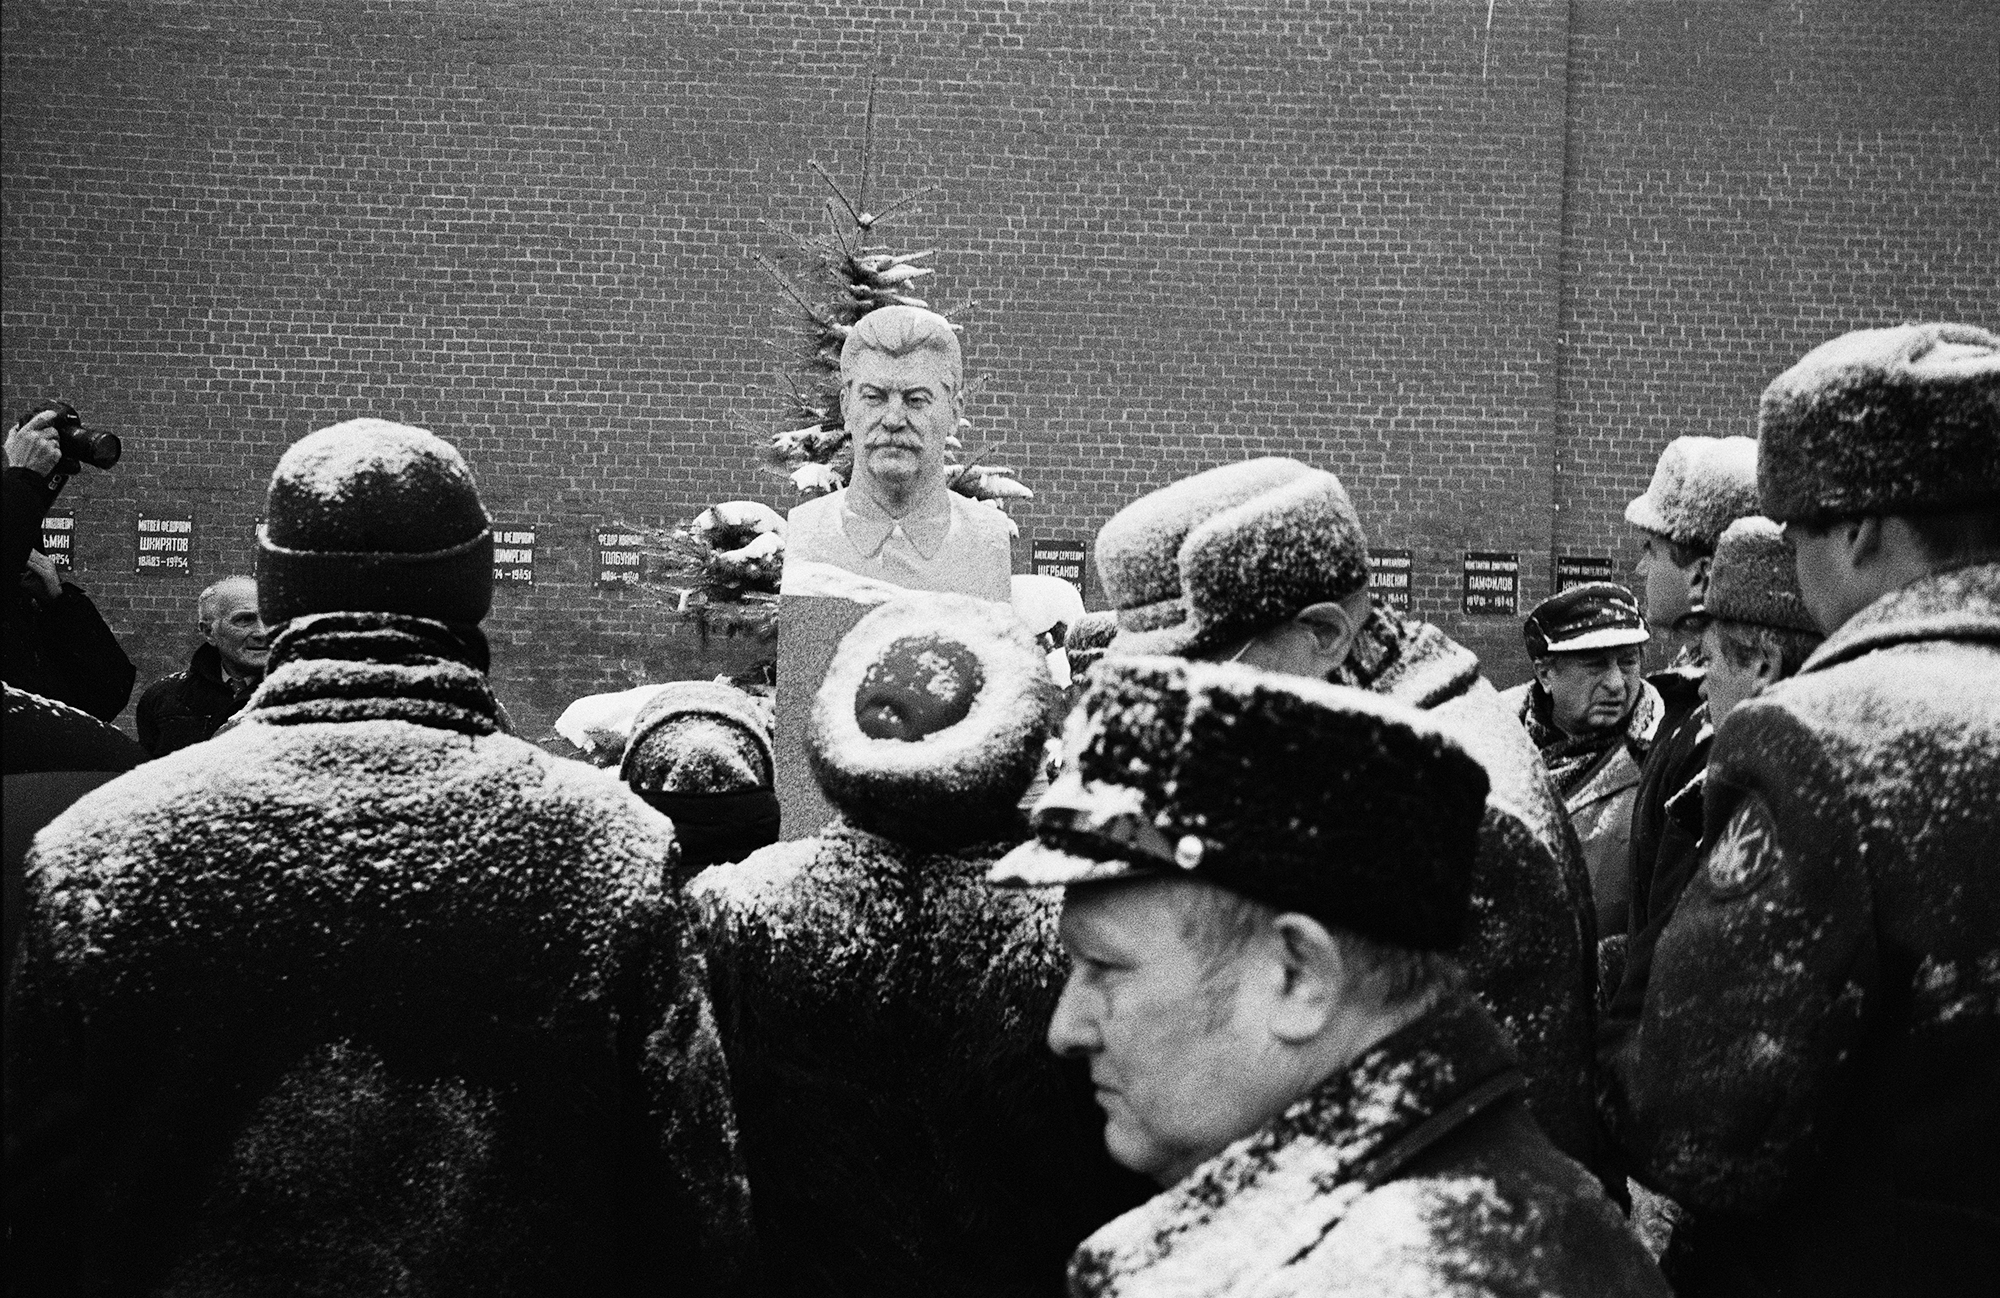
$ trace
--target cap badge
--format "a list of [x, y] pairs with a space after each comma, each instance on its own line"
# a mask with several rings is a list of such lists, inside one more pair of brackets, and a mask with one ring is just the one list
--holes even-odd
[[1202, 839], [1197, 836], [1190, 834], [1179, 839], [1174, 850], [1174, 861], [1182, 870], [1192, 870], [1199, 865], [1205, 853], [1206, 846]]

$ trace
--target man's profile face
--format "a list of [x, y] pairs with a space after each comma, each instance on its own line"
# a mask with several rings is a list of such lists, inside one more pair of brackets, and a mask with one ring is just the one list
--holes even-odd
[[1641, 693], [1640, 669], [1643, 659], [1641, 646], [1631, 646], [1552, 654], [1534, 669], [1536, 676], [1550, 696], [1552, 722], [1567, 735], [1598, 733], [1621, 726]]
[[1672, 628], [1692, 612], [1694, 584], [1702, 566], [1700, 560], [1685, 567], [1675, 563], [1672, 543], [1657, 535], [1640, 529], [1640, 552], [1635, 571], [1642, 585], [1641, 591], [1646, 619], [1654, 626]]
[[256, 585], [251, 582], [230, 582], [217, 591], [213, 599], [213, 615], [207, 623], [205, 638], [216, 647], [226, 668], [236, 676], [258, 676], [265, 670], [268, 648], [266, 630], [258, 612]]
[[856, 474], [899, 491], [936, 478], [941, 481], [947, 440], [958, 424], [959, 402], [950, 387], [950, 369], [944, 358], [934, 351], [919, 348], [897, 358], [875, 350], [861, 350], [853, 358], [846, 373], [842, 401], [843, 418], [853, 440]]
[[1088, 1060], [1097, 1101], [1106, 1114], [1106, 1147], [1118, 1163], [1166, 1186], [1262, 1124], [1268, 1116], [1251, 1074], [1270, 1045], [1269, 1034], [1255, 1031], [1248, 986], [1224, 973], [1219, 983], [1185, 932], [1182, 907], [1166, 886], [1139, 879], [1068, 888], [1059, 933], [1073, 967], [1048, 1031], [1049, 1046], [1059, 1055]]

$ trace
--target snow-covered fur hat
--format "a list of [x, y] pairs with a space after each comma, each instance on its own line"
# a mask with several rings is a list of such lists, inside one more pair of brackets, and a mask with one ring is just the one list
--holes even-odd
[[1759, 484], [1763, 513], [1778, 521], [1818, 524], [1842, 517], [1922, 514], [2000, 505], [2000, 337], [1965, 324], [1932, 323], [1852, 332], [1816, 348], [1766, 387], [1759, 408]]
[[1737, 518], [1758, 513], [1759, 503], [1756, 472], [1757, 442], [1753, 438], [1688, 436], [1673, 440], [1662, 452], [1646, 492], [1629, 503], [1624, 513], [1627, 523], [1711, 555], [1724, 529]]
[[857, 622], [836, 650], [811, 712], [807, 757], [826, 796], [854, 825], [926, 850], [1016, 835], [1022, 830], [1019, 804], [1040, 766], [1046, 740], [1059, 721], [1060, 694], [1051, 678], [1044, 654], [1008, 607], [965, 596], [929, 593], [884, 604]]
[[1473, 863], [1489, 783], [1484, 768], [1422, 713], [1374, 693], [1228, 664], [1191, 663], [1169, 658], [1117, 658], [1102, 663], [1064, 731], [1065, 771], [1031, 814], [1036, 838], [1000, 859], [988, 877], [993, 884], [1016, 887], [1067, 885], [1159, 873], [1202, 880], [1282, 910], [1302, 912], [1333, 926], [1406, 948], [1440, 950], [1457, 946], [1467, 924]]
[[675, 793], [730, 793], [772, 786], [774, 762], [769, 722], [751, 697], [727, 683], [712, 681], [682, 681], [669, 684], [657, 693], [637, 715], [620, 770], [621, 778], [636, 791]]
[[1064, 646], [1070, 661], [1073, 673], [1080, 674], [1102, 658], [1106, 649], [1118, 632], [1118, 618], [1115, 610], [1087, 611], [1068, 628]]
[[298, 441], [282, 455], [269, 485], [265, 522], [259, 526], [258, 599], [263, 621], [274, 625], [317, 612], [380, 612], [406, 614], [446, 622], [478, 623], [491, 607], [493, 535], [470, 470], [453, 446], [423, 429], [367, 417], [321, 429]]
[[1737, 520], [1724, 532], [1713, 559], [1706, 599], [1706, 613], [1718, 619], [1817, 634], [1821, 631], [1804, 602], [1796, 571], [1795, 554], [1780, 525], [1769, 518], [1754, 516]]
[[1367, 580], [1366, 541], [1351, 502], [1336, 476], [1289, 459], [1269, 456], [1198, 473], [1139, 499], [1114, 516], [1097, 535], [1095, 553], [1102, 582], [1118, 611], [1119, 633], [1109, 650], [1116, 654], [1163, 654], [1192, 657], [1279, 625], [1313, 604], [1342, 599], [1363, 588]]

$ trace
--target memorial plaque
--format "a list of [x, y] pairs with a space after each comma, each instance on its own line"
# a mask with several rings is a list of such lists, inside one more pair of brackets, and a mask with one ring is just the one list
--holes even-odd
[[1596, 582], [1615, 581], [1613, 558], [1609, 556], [1587, 555], [1558, 555], [1555, 561], [1556, 593], [1574, 586]]
[[1469, 616], [1516, 616], [1518, 612], [1519, 578], [1519, 552], [1488, 552], [1466, 551], [1463, 558], [1462, 611]]
[[1411, 610], [1411, 585], [1413, 573], [1413, 555], [1410, 549], [1372, 549], [1368, 551], [1370, 567], [1369, 589], [1379, 596], [1385, 605], [1401, 614], [1408, 614]]
[[600, 590], [636, 587], [644, 580], [646, 539], [642, 534], [606, 524], [596, 530], [596, 546], [595, 587]]
[[135, 572], [156, 575], [187, 575], [191, 570], [193, 519], [187, 516], [161, 517], [142, 515], [137, 519]]
[[41, 549], [56, 568], [66, 571], [73, 571], [74, 529], [74, 514], [69, 512], [44, 514], [40, 531]]
[[1083, 539], [1063, 537], [1053, 538], [1034, 540], [1031, 546], [1031, 572], [1038, 575], [1055, 576], [1073, 585], [1081, 596], [1085, 594], [1085, 567], [1087, 550]]
[[493, 575], [495, 584], [534, 584], [536, 529], [527, 526], [502, 524], [494, 527]]

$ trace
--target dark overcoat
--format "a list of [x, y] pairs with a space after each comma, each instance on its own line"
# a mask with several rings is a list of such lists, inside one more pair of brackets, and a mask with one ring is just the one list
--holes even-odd
[[964, 844], [924, 852], [837, 818], [814, 838], [779, 844], [696, 877], [689, 891], [704, 913], [714, 1002], [733, 1077], [766, 1288], [775, 1295], [1021, 1295], [1061, 1293], [1063, 1262], [1084, 1234], [1145, 1196], [1144, 1184], [1110, 1163], [1087, 1078], [1051, 1053], [1044, 1036], [1068, 969], [1054, 935], [1060, 900], [1054, 893], [991, 889], [983, 876], [1012, 842]]
[[710, 1292], [739, 1260], [748, 1222], [722, 1063], [683, 906], [666, 888], [672, 829], [613, 777], [497, 732], [492, 694], [439, 624], [375, 615], [325, 615], [291, 622], [273, 645], [274, 667], [241, 723], [212, 741], [150, 763], [83, 798], [39, 836], [28, 871], [32, 908], [7, 1022], [8, 1259], [22, 1293], [557, 1295]]
[[1881, 598], [1832, 634], [1793, 677], [1732, 711], [1716, 735], [1707, 782], [1703, 857], [1658, 945], [1639, 1028], [1611, 1076], [1613, 1115], [1650, 1181], [1696, 1211], [1695, 1230], [1677, 1233], [1669, 1264], [1682, 1294], [1990, 1295], [2000, 1274], [2000, 877], [2000, 564], [1983, 564], [1925, 578]]

